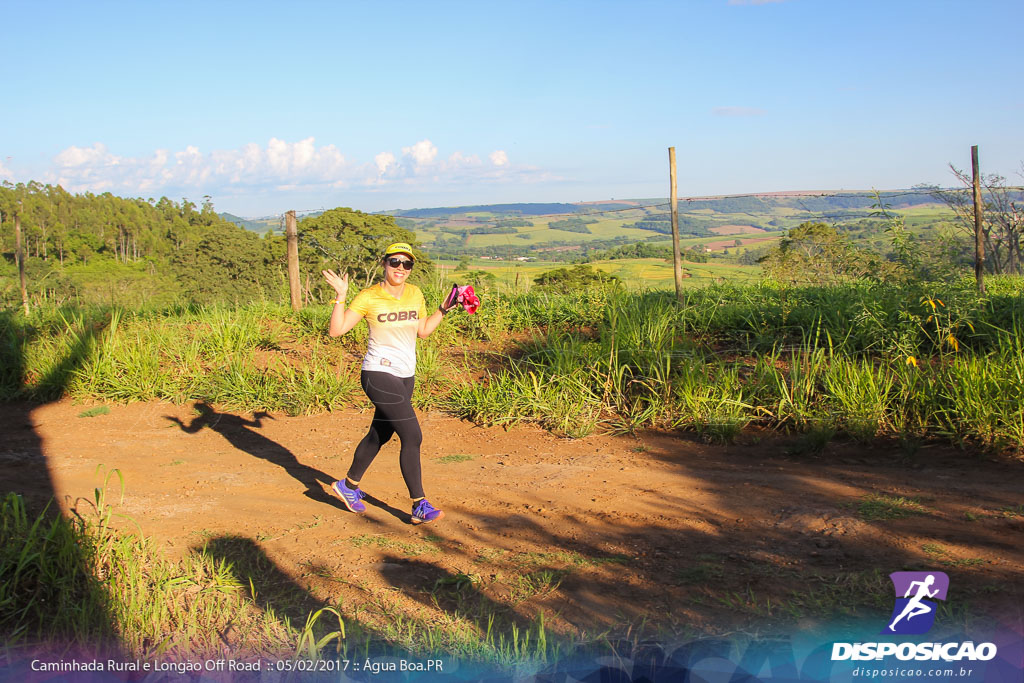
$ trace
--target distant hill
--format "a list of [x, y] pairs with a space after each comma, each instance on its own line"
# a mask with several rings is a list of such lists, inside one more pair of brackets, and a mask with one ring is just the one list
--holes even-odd
[[276, 229], [280, 222], [280, 217], [274, 217], [247, 219], [224, 212], [216, 214], [221, 218], [247, 230], [262, 234], [272, 229]]
[[444, 217], [459, 214], [478, 213], [482, 212], [505, 215], [542, 215], [562, 213], [572, 213], [585, 211], [585, 208], [575, 204], [561, 203], [517, 203], [513, 204], [502, 204], [447, 207], [386, 211], [378, 212], [383, 214], [411, 218], [433, 218]]

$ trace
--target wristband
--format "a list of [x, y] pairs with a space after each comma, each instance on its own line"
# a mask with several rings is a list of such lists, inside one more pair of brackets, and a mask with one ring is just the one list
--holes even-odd
[[439, 306], [437, 310], [441, 312], [443, 317], [445, 315], [446, 315], [448, 311], [441, 306]]
[[345, 301], [338, 299], [336, 299], [331, 302], [334, 304], [343, 304], [344, 302]]

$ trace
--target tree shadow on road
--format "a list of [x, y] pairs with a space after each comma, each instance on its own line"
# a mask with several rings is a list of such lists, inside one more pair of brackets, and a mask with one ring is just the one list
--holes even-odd
[[[74, 517], [58, 518], [62, 504], [73, 512], [77, 501], [57, 501], [54, 480], [46, 459], [44, 441], [37, 430], [36, 411], [43, 405], [61, 398], [77, 370], [89, 359], [111, 321], [111, 313], [94, 315], [92, 319], [68, 320], [61, 316], [28, 318], [12, 311], [0, 311], [0, 425], [0, 496], [7, 496], [3, 504], [3, 546], [0, 565], [19, 568], [11, 574], [3, 572], [6, 601], [0, 611], [0, 640], [6, 644], [7, 652], [0, 652], [0, 662], [18, 670], [17, 651], [19, 647], [66, 652], [71, 656], [89, 657], [98, 652], [117, 658], [121, 652], [113, 618], [107, 610], [106, 586], [93, 575], [89, 552], [84, 546]], [[31, 345], [40, 337], [51, 334], [46, 327], [58, 328], [64, 347], [51, 364], [30, 368], [27, 358]], [[37, 515], [45, 519], [37, 525], [32, 524]]]

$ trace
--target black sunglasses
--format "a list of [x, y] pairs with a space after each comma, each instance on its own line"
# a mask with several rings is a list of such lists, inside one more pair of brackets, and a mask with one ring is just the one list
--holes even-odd
[[393, 268], [401, 267], [408, 271], [412, 270], [415, 261], [402, 259], [391, 257], [393, 258], [386, 259], [386, 263]]

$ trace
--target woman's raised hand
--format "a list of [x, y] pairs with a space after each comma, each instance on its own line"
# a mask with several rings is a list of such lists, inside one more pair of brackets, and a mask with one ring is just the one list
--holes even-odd
[[347, 295], [349, 278], [347, 271], [340, 276], [332, 270], [323, 270], [322, 275], [327, 281], [336, 291], [338, 300], [344, 302]]

